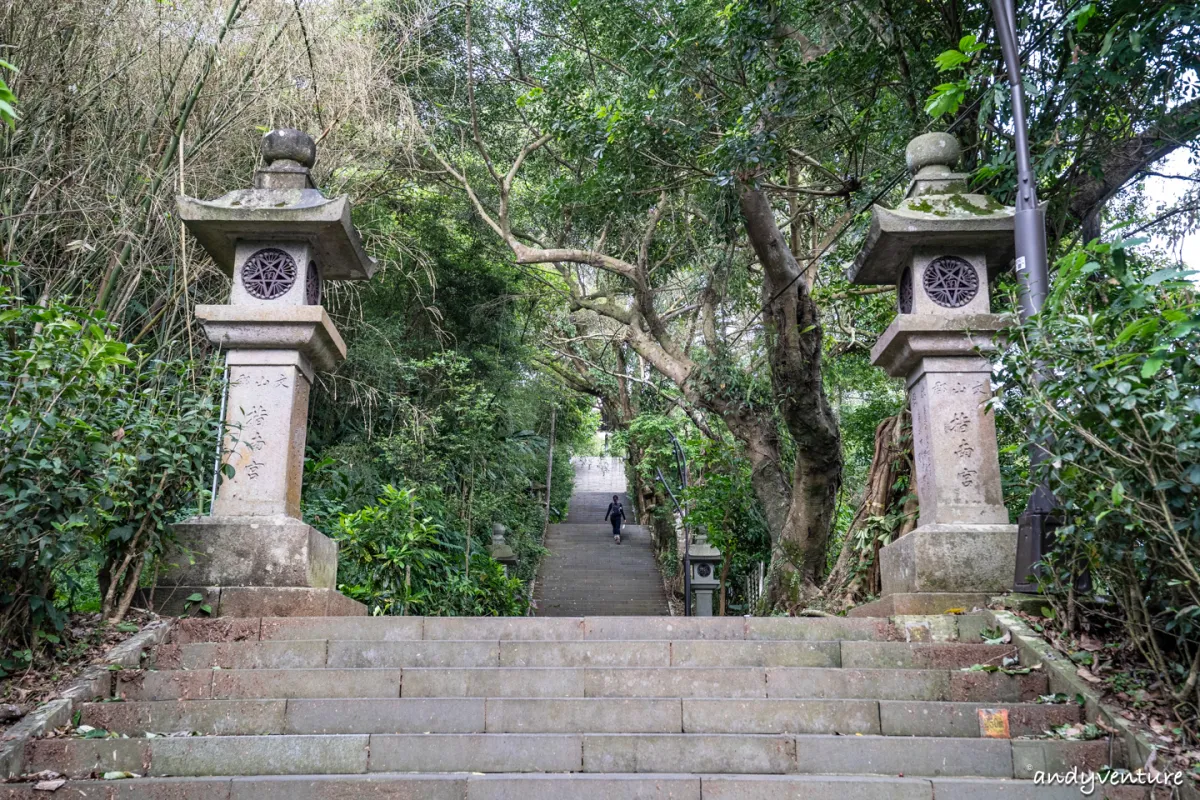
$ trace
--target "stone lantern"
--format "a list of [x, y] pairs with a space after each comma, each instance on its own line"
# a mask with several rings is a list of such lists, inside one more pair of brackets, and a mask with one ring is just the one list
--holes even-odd
[[336, 592], [337, 545], [301, 520], [300, 507], [309, 398], [316, 371], [330, 370], [345, 358], [346, 346], [321, 304], [327, 280], [367, 280], [375, 269], [351, 223], [348, 198], [328, 199], [315, 188], [309, 171], [317, 158], [314, 140], [300, 131], [288, 129], [267, 132], [260, 146], [265, 166], [255, 172], [253, 188], [234, 191], [210, 202], [179, 196], [178, 209], [182, 221], [219, 266], [233, 279], [229, 304], [196, 306], [195, 313], [210, 342], [224, 350], [227, 372], [221, 480], [208, 517], [195, 517], [174, 527], [181, 549], [169, 557], [176, 565], [159, 577], [158, 600], [167, 610], [177, 610], [185, 598], [200, 594], [212, 613], [224, 616], [311, 616], [363, 614], [365, 607]]
[[492, 540], [489, 549], [489, 554], [492, 559], [498, 562], [504, 567], [505, 575], [510, 576], [518, 561], [516, 554], [508, 544], [505, 539], [508, 529], [502, 523], [494, 523], [492, 529]]
[[994, 348], [993, 339], [1008, 323], [1008, 317], [990, 313], [989, 278], [1008, 266], [1014, 254], [1013, 211], [988, 197], [968, 192], [966, 175], [954, 171], [960, 156], [958, 141], [946, 133], [931, 133], [913, 139], [905, 153], [913, 178], [904, 200], [894, 209], [875, 207], [866, 243], [848, 274], [851, 282], [864, 285], [896, 285], [898, 314], [872, 350], [872, 363], [905, 380], [911, 406], [917, 493], [920, 507], [918, 528], [881, 549], [882, 599], [858, 610], [862, 614], [921, 614], [985, 604], [992, 594], [1010, 589], [1015, 568], [1017, 526], [1011, 525], [1002, 497], [995, 420], [986, 404], [991, 397], [990, 364], [983, 355]]
[[709, 543], [705, 534], [698, 534], [687, 550], [691, 572], [690, 584], [695, 600], [695, 616], [713, 616], [713, 595], [720, 583], [718, 571], [722, 556], [721, 552]]

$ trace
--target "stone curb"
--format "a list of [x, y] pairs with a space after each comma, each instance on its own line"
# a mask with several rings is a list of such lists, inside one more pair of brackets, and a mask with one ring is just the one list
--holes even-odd
[[[1040, 662], [1047, 675], [1051, 692], [1059, 692], [1072, 696], [1079, 694], [1085, 698], [1085, 719], [1092, 721], [1099, 719], [1120, 732], [1129, 764], [1145, 764], [1154, 745], [1141, 730], [1132, 725], [1112, 707], [1103, 703], [1099, 694], [1076, 674], [1074, 664], [1062, 656], [1019, 617], [1010, 611], [986, 609], [984, 613], [992, 619], [993, 623], [1011, 632], [1013, 643], [1018, 647], [1023, 664]], [[1176, 796], [1181, 800], [1200, 800], [1200, 793], [1189, 779], [1185, 779]]]
[[158, 619], [133, 636], [109, 650], [98, 663], [88, 667], [54, 699], [33, 710], [8, 730], [0, 741], [0, 779], [22, 775], [26, 745], [30, 740], [40, 737], [48, 730], [63, 726], [69, 722], [77, 706], [97, 696], [111, 696], [114, 671], [109, 668], [113, 665], [134, 669], [141, 667], [142, 658], [147, 650], [164, 642], [174, 621], [173, 619]]

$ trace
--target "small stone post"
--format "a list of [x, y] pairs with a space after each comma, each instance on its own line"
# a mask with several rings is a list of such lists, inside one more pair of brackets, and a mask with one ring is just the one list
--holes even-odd
[[228, 381], [222, 463], [233, 476], [223, 476], [208, 516], [189, 519], [174, 528], [182, 549], [169, 558], [177, 565], [160, 576], [155, 600], [168, 611], [179, 610], [186, 598], [199, 593], [217, 616], [311, 616], [364, 614], [365, 607], [336, 592], [337, 544], [299, 519], [309, 398], [316, 371], [332, 369], [345, 358], [346, 346], [321, 304], [326, 280], [368, 280], [375, 268], [352, 225], [347, 197], [327, 199], [314, 186], [309, 171], [317, 158], [313, 138], [295, 129], [273, 130], [263, 137], [261, 151], [265, 165], [254, 174], [254, 188], [234, 191], [212, 202], [178, 197], [180, 219], [233, 282], [229, 305], [197, 305], [195, 312], [210, 341], [225, 351]]
[[936, 132], [915, 138], [906, 149], [907, 164], [914, 177], [904, 200], [894, 209], [875, 207], [866, 243], [848, 274], [853, 284], [896, 285], [899, 313], [872, 350], [872, 363], [905, 380], [911, 406], [919, 516], [917, 528], [881, 550], [882, 600], [856, 610], [862, 614], [925, 614], [985, 604], [991, 594], [1010, 589], [1015, 566], [1017, 527], [1010, 523], [1002, 495], [995, 422], [985, 403], [991, 398], [990, 364], [981, 354], [993, 349], [993, 337], [1009, 323], [1005, 317], [991, 313], [987, 279], [1010, 264], [1013, 252], [1013, 210], [983, 195], [967, 193], [967, 176], [953, 171], [959, 159], [959, 145], [951, 135]]
[[508, 530], [502, 523], [493, 523], [491, 544], [489, 548], [489, 554], [492, 559], [498, 562], [503, 566], [506, 576], [511, 577], [511, 571], [516, 567], [518, 560], [514, 551], [507, 543], [505, 538]]
[[[708, 542], [706, 535], [698, 533], [689, 548], [689, 561], [692, 573], [690, 577], [691, 590], [695, 597], [695, 616], [705, 617], [713, 615], [713, 594], [720, 584], [718, 573], [718, 567], [722, 559], [722, 553]], [[686, 600], [691, 603], [691, 597]]]

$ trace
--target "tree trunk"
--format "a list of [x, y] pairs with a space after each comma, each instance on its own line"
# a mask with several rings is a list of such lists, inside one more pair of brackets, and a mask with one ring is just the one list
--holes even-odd
[[[907, 470], [910, 474], [903, 438], [906, 411], [885, 419], [878, 425], [875, 433], [873, 458], [868, 473], [862, 501], [848, 529], [837, 561], [821, 590], [833, 610], [848, 607], [879, 591], [878, 554], [881, 545], [878, 534], [874, 537], [869, 551], [860, 548], [858, 533], [871, 526], [876, 526], [894, 505], [894, 486], [898, 477]], [[910, 492], [901, 511], [902, 516], [894, 538], [906, 534], [915, 524], [916, 512], [915, 493]]]
[[[795, 603], [816, 592], [825, 562], [825, 547], [832, 527], [843, 462], [838, 424], [824, 391], [821, 365], [823, 333], [818, 308], [809, 293], [804, 275], [778, 227], [770, 200], [761, 189], [746, 187], [739, 200], [747, 233], [764, 271], [764, 319], [774, 395], [797, 450], [785, 518], [773, 542], [771, 574], [767, 592], [772, 602]], [[780, 502], [770, 491], [767, 498], [759, 495], [765, 506]]]
[[772, 541], [776, 541], [785, 528], [792, 500], [792, 481], [783, 468], [780, 453], [781, 443], [772, 414], [742, 410], [737, 412], [726, 411], [720, 415], [732, 434], [743, 445], [743, 452], [751, 466], [751, 485], [762, 507]]

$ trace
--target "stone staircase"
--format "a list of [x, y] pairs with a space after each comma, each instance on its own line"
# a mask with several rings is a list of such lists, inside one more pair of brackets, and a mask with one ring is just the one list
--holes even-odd
[[[566, 522], [548, 526], [544, 544], [549, 552], [543, 558], [535, 588], [535, 615], [540, 616], [668, 616], [669, 612], [662, 577], [657, 565], [650, 533], [644, 526], [626, 524], [623, 528], [621, 545], [614, 544], [610, 524], [602, 521], [613, 492], [577, 493], [572, 497]], [[630, 506], [624, 493], [619, 493], [626, 510]]]
[[[1029, 738], [1082, 717], [1077, 705], [1034, 702], [1048, 691], [1046, 676], [963, 670], [977, 664], [998, 664], [1016, 648], [980, 642], [984, 617], [959, 616], [933, 628], [960, 641], [919, 643], [899, 640], [886, 620], [858, 619], [610, 617], [552, 618], [281, 618], [180, 620], [144, 670], [113, 672], [113, 697], [82, 705], [79, 724], [95, 729], [35, 740], [26, 747], [25, 771], [54, 770], [72, 778], [52, 795], [29, 784], [0, 784], [0, 800], [278, 800], [374, 799], [535, 800], [651, 798], [722, 800], [1015, 800], [1081, 797], [1075, 787], [1038, 787], [1030, 780], [1035, 771], [1120, 765], [1123, 757], [1115, 742]], [[1012, 739], [981, 737], [980, 709], [1006, 710]], [[87, 780], [113, 771], [139, 776], [123, 780]], [[1114, 797], [1145, 797], [1124, 789]]]
[[534, 589], [535, 615], [545, 617], [616, 616], [665, 616], [670, 614], [661, 574], [658, 568], [649, 531], [643, 526], [628, 524], [624, 525], [621, 545], [614, 544], [610, 524], [603, 520], [613, 494], [619, 495], [629, 517], [634, 516], [625, 491], [624, 463], [619, 458], [574, 458], [575, 485], [565, 522], [548, 526], [544, 543], [549, 552], [543, 559]]

